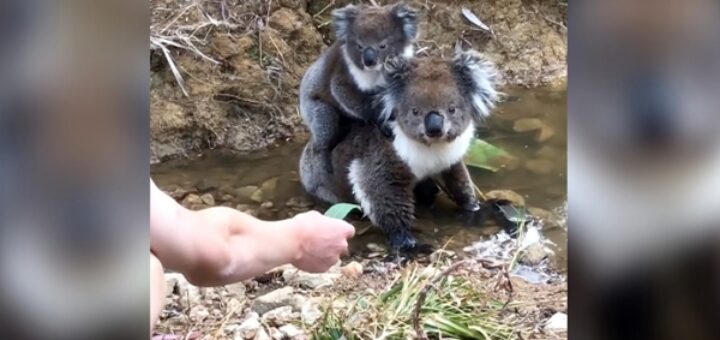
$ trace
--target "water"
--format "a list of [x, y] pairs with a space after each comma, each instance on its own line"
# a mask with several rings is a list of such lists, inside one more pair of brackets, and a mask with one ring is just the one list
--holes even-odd
[[[485, 192], [496, 189], [513, 190], [523, 195], [528, 206], [552, 211], [566, 202], [566, 93], [540, 89], [527, 90], [516, 89], [508, 91], [508, 100], [497, 109], [494, 117], [488, 121], [487, 127], [479, 130], [481, 138], [504, 149], [517, 158], [519, 164], [511, 169], [503, 169], [495, 173], [479, 169], [470, 169], [471, 174], [478, 187]], [[300, 185], [297, 168], [303, 143], [290, 143], [272, 149], [241, 155], [219, 151], [212, 151], [189, 159], [172, 161], [154, 165], [151, 170], [152, 177], [161, 188], [171, 191], [181, 188], [190, 192], [213, 194], [218, 204], [234, 207], [238, 204], [247, 204], [242, 208], [253, 209], [261, 218], [270, 219], [284, 218], [296, 214], [301, 208], [286, 206], [289, 200], [296, 202], [308, 197]], [[434, 210], [419, 210], [414, 232], [420, 241], [446, 247], [452, 250], [459, 250], [482, 238], [499, 230], [496, 226], [467, 227], [465, 218], [450, 201], [441, 195]], [[354, 221], [359, 234], [351, 242], [351, 254], [361, 256], [369, 255], [367, 243], [384, 244], [384, 237], [366, 221]], [[544, 235], [556, 244], [554, 262], [557, 269], [564, 270], [566, 262], [566, 232], [562, 227], [543, 231]], [[514, 131], [513, 126], [518, 119], [536, 118], [546, 125], [546, 131], [553, 130], [552, 137], [542, 142], [537, 141], [538, 131], [521, 133]], [[253, 186], [263, 187], [261, 201], [265, 202], [262, 207], [248, 198], [248, 191], [252, 191]], [[328, 205], [316, 204], [312, 208], [323, 211]]]

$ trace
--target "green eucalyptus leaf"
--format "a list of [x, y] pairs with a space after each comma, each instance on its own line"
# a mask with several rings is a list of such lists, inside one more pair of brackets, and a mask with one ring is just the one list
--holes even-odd
[[324, 215], [330, 217], [338, 219], [344, 219], [351, 213], [356, 210], [358, 211], [362, 211], [362, 209], [359, 205], [355, 204], [347, 203], [337, 203], [329, 208]]
[[504, 166], [510, 165], [515, 160], [512, 156], [502, 149], [477, 138], [473, 138], [464, 159], [465, 164], [472, 167], [484, 169], [494, 172], [496, 172]]

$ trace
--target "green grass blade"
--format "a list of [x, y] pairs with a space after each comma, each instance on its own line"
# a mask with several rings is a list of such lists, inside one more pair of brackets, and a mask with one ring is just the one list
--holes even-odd
[[362, 209], [359, 205], [355, 204], [347, 203], [339, 203], [332, 206], [326, 211], [324, 215], [330, 217], [338, 219], [344, 219], [352, 212], [356, 210], [358, 211], [362, 211]]

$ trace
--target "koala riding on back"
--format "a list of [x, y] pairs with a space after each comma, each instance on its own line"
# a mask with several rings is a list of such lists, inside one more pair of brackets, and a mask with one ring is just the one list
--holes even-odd
[[356, 200], [370, 220], [386, 234], [393, 249], [405, 253], [420, 250], [411, 231], [415, 210], [415, 191], [421, 187], [432, 187], [435, 191], [422, 189], [417, 191], [437, 193], [436, 180], [440, 180], [458, 206], [468, 211], [476, 211], [480, 208], [469, 173], [463, 161], [463, 157], [470, 145], [477, 124], [481, 124], [488, 115], [498, 99], [496, 84], [496, 74], [492, 65], [475, 51], [458, 52], [452, 60], [433, 58], [406, 59], [401, 57], [392, 58], [385, 65], [388, 87], [380, 94], [381, 118], [393, 131], [393, 140], [388, 139], [375, 125], [359, 121], [354, 122], [349, 133], [330, 154], [335, 173], [329, 174], [319, 165], [325, 151], [317, 149], [313, 143], [306, 145], [301, 160], [300, 174], [302, 183], [308, 192], [323, 200], [332, 203]]
[[317, 160], [324, 162], [329, 172], [333, 172], [329, 159], [329, 153], [346, 134], [352, 120], [374, 121], [378, 118], [372, 104], [372, 95], [383, 89], [386, 84], [381, 67], [387, 57], [399, 55], [410, 57], [414, 55], [413, 43], [417, 35], [417, 14], [403, 3], [381, 7], [362, 5], [349, 5], [333, 12], [336, 40], [305, 73], [300, 86], [300, 112], [305, 124], [309, 127], [314, 147], [319, 151], [323, 150], [328, 152], [327, 157]]

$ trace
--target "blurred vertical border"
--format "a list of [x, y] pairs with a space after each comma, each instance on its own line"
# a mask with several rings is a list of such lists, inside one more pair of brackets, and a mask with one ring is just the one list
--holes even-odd
[[1, 325], [3, 338], [80, 339], [116, 338], [140, 339], [149, 337], [149, 242], [148, 238], [149, 208], [148, 102], [149, 90], [149, 3], [141, 0], [78, 1], [0, 0], [0, 281]]

